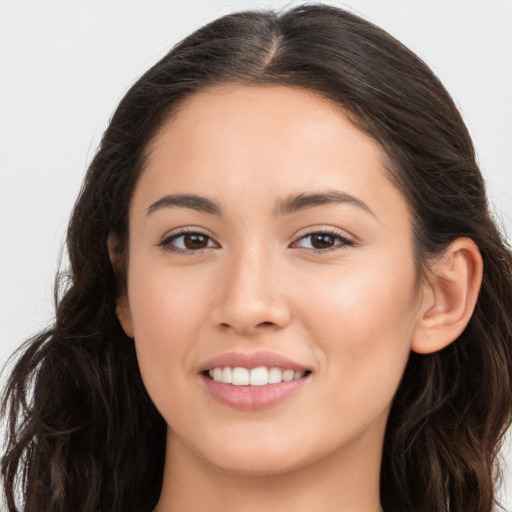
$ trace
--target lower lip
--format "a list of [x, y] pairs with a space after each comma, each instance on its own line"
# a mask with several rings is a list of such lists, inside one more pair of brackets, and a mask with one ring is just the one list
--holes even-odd
[[214, 399], [223, 404], [237, 409], [250, 410], [255, 410], [267, 408], [280, 403], [298, 392], [309, 379], [309, 375], [295, 380], [261, 386], [237, 386], [215, 381], [204, 375], [201, 375], [207, 390]]

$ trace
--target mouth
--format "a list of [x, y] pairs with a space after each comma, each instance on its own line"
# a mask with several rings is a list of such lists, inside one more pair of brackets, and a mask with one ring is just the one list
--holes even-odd
[[271, 366], [273, 367], [260, 366], [253, 368], [247, 368], [239, 366], [232, 367], [228, 366], [217, 366], [202, 372], [204, 376], [213, 381], [234, 386], [240, 386], [257, 387], [273, 385], [302, 379], [308, 376], [312, 372], [308, 370], [299, 371], [289, 368]]
[[308, 367], [281, 354], [272, 351], [244, 352], [235, 351], [219, 355], [203, 363], [198, 371], [205, 389], [212, 398], [223, 405], [232, 408], [246, 410], [258, 410], [265, 409], [292, 399], [304, 392], [311, 380], [313, 369]]

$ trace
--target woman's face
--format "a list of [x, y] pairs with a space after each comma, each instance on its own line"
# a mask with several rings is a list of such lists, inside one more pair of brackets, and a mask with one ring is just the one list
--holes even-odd
[[127, 297], [120, 299], [119, 317], [127, 333], [135, 337], [138, 361], [148, 393], [169, 425], [172, 450], [223, 469], [256, 474], [273, 474], [303, 467], [327, 457], [350, 459], [356, 453], [379, 459], [389, 407], [405, 366], [419, 316], [420, 300], [413, 255], [410, 212], [403, 197], [386, 176], [384, 153], [378, 144], [347, 121], [339, 107], [302, 89], [280, 86], [252, 87], [224, 85], [193, 95], [178, 113], [165, 124], [150, 147], [149, 160], [131, 200]]

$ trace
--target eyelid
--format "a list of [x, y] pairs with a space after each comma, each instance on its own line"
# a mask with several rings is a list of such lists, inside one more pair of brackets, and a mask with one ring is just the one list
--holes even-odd
[[[289, 247], [307, 252], [322, 253], [341, 249], [358, 245], [355, 237], [344, 230], [331, 226], [320, 225], [316, 226], [310, 226], [302, 229], [294, 236], [293, 240], [289, 245]], [[220, 248], [220, 244], [215, 239], [215, 238], [204, 229], [197, 226], [183, 226], [185, 227], [176, 228], [166, 233], [157, 244], [161, 249], [174, 253], [189, 255], [193, 255], [214, 248]], [[182, 249], [178, 247], [172, 247], [171, 242], [186, 234], [198, 234], [207, 237], [209, 242], [213, 242], [216, 247], [209, 246], [197, 249]], [[336, 246], [320, 249], [299, 247], [296, 244], [302, 239], [317, 234], [325, 234], [339, 239], [342, 242]]]
[[356, 246], [357, 242], [354, 236], [341, 229], [330, 226], [320, 226], [311, 226], [303, 229], [296, 234], [290, 245], [293, 249], [294, 244], [295, 244], [302, 239], [317, 234], [323, 234], [332, 236], [341, 240], [342, 242], [341, 246], [336, 246], [328, 248], [320, 249], [296, 247], [298, 250], [302, 250], [309, 252], [319, 253], [343, 249], [343, 248]]
[[320, 224], [318, 225], [313, 225], [303, 228], [296, 232], [292, 239], [296, 240], [307, 235], [323, 233], [329, 234], [352, 241], [353, 243], [357, 243], [357, 237], [353, 235], [349, 232], [343, 229], [333, 226]]
[[191, 255], [207, 250], [212, 250], [212, 246], [194, 250], [192, 249], [183, 249], [171, 246], [171, 242], [184, 235], [191, 234], [198, 234], [204, 236], [214, 243], [218, 248], [220, 245], [213, 236], [208, 233], [205, 229], [195, 226], [187, 226], [183, 227], [177, 228], [166, 233], [156, 245], [163, 250], [178, 254]]

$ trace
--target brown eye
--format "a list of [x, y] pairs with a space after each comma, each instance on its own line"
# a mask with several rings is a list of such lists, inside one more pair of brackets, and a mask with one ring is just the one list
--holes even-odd
[[208, 236], [198, 232], [182, 232], [170, 236], [162, 241], [159, 245], [169, 251], [179, 253], [189, 253], [209, 248], [214, 248], [219, 246]]
[[324, 249], [329, 248], [335, 245], [339, 237], [334, 236], [329, 234], [312, 234], [311, 237], [311, 244], [313, 248], [318, 249]]
[[182, 235], [183, 239], [183, 244], [186, 249], [194, 250], [195, 249], [200, 249], [204, 248], [208, 246], [208, 238], [204, 235], [197, 233], [192, 233], [190, 234]]
[[354, 245], [352, 241], [345, 237], [334, 233], [324, 232], [319, 232], [306, 235], [297, 240], [293, 245], [300, 248], [315, 251], [321, 251], [332, 250]]

